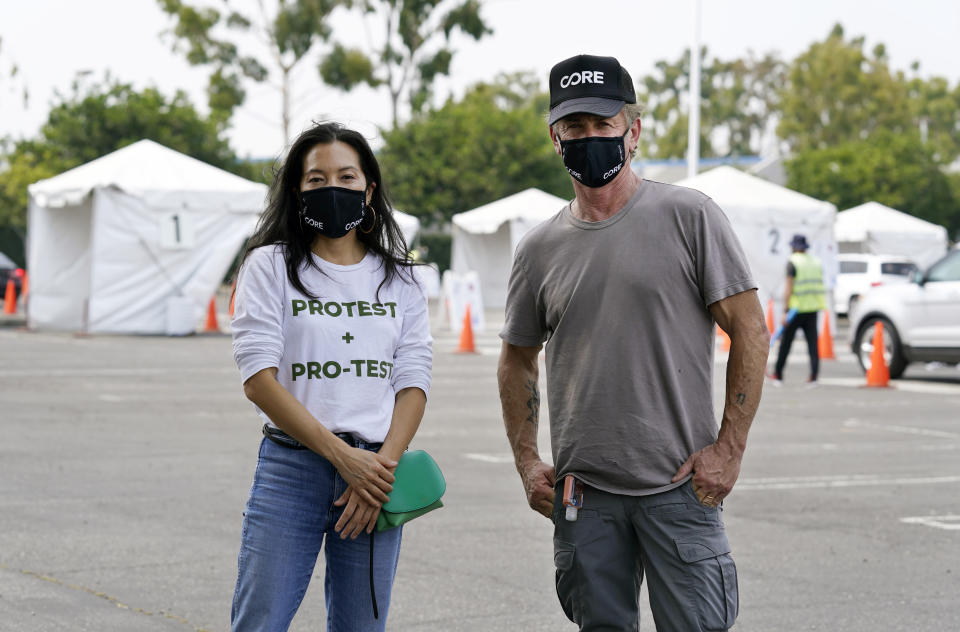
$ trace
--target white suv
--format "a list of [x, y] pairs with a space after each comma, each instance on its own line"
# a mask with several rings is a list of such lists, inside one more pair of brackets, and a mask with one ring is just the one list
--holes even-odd
[[851, 347], [865, 371], [870, 365], [870, 354], [873, 349], [873, 337], [877, 322], [883, 322], [885, 356], [892, 378], [900, 377], [910, 362], [921, 361], [960, 362], [960, 250], [954, 249], [923, 273], [914, 272], [909, 283], [883, 286], [873, 289], [860, 300], [850, 320]]
[[833, 292], [835, 313], [845, 315], [853, 312], [858, 301], [872, 288], [888, 284], [905, 283], [918, 267], [909, 259], [901, 256], [868, 254], [841, 254], [837, 256], [838, 272]]

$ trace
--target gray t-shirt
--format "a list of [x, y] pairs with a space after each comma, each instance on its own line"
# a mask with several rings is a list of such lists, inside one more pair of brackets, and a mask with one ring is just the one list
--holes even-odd
[[716, 440], [717, 424], [712, 399], [713, 354], [715, 322], [706, 307], [716, 301], [757, 287], [739, 242], [722, 210], [709, 198], [696, 190], [644, 180], [631, 200], [614, 216], [601, 222], [586, 222], [573, 217], [569, 205], [530, 231], [518, 245], [508, 290], [505, 325], [499, 336], [511, 345], [533, 347], [545, 342], [552, 453], [558, 478], [571, 473], [590, 485], [609, 492], [632, 495], [653, 494], [677, 486], [670, 480], [688, 456]]

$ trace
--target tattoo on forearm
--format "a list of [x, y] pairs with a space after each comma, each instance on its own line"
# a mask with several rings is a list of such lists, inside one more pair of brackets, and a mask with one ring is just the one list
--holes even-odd
[[745, 402], [746, 401], [746, 397], [744, 393], [737, 393], [735, 397], [735, 400], [737, 404], [742, 406]]
[[537, 382], [533, 380], [528, 380], [526, 387], [531, 392], [531, 397], [527, 402], [527, 406], [530, 411], [526, 421], [530, 423], [536, 427], [538, 425], [540, 398]]

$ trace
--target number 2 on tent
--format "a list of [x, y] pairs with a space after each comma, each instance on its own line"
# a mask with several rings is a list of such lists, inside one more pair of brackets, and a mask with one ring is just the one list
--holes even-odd
[[770, 252], [775, 255], [778, 254], [777, 247], [779, 240], [780, 234], [778, 229], [772, 228], [768, 233], [772, 240], [771, 243]]

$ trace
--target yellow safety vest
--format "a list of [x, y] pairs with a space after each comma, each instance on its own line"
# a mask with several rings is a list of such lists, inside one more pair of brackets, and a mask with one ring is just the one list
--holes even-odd
[[827, 309], [821, 262], [817, 258], [806, 253], [793, 253], [790, 258], [796, 272], [788, 305], [789, 309], [795, 309], [800, 313], [814, 312]]

